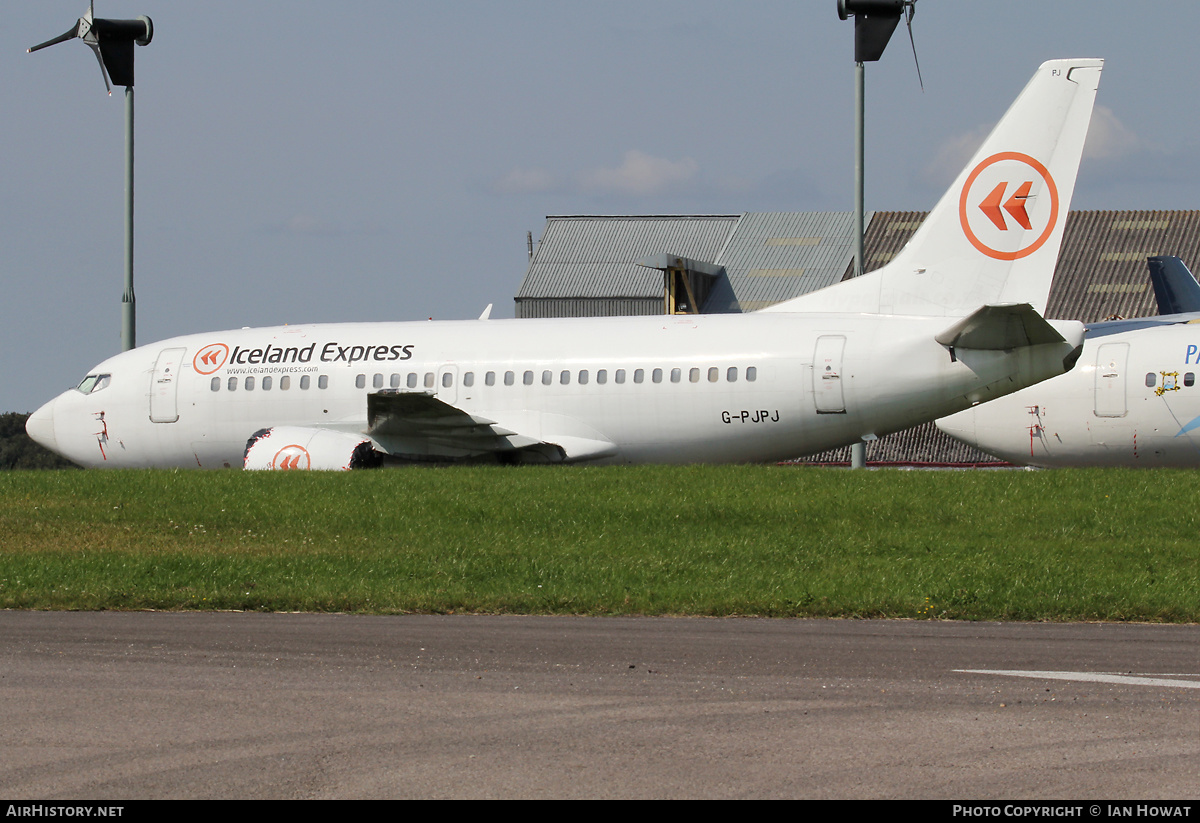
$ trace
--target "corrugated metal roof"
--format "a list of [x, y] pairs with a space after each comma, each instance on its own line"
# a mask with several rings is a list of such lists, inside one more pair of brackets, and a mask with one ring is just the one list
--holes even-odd
[[[727, 277], [719, 281], [705, 305], [705, 311], [748, 311], [824, 287], [850, 274], [852, 263], [851, 212], [810, 212], [683, 216], [565, 216], [548, 218], [545, 231], [516, 298], [523, 301], [542, 298], [654, 298], [662, 295], [661, 274], [635, 265], [638, 259], [666, 252], [712, 261], [725, 266]], [[1157, 254], [1176, 254], [1191, 266], [1200, 265], [1200, 211], [1074, 211], [1069, 214], [1047, 312], [1048, 316], [1093, 322], [1114, 315], [1133, 318], [1157, 312], [1146, 269], [1145, 257]], [[927, 214], [922, 212], [877, 212], [870, 215], [865, 242], [867, 272], [888, 263], [910, 238]]]
[[640, 316], [659, 314], [663, 313], [663, 299], [661, 295], [648, 298], [583, 298], [579, 297], [557, 298], [517, 299], [515, 314], [516, 318], [591, 317]]
[[661, 272], [636, 265], [637, 261], [656, 254], [669, 253], [713, 262], [740, 216], [736, 215], [704, 215], [700, 216], [551, 216], [517, 294], [517, 299], [549, 298], [662, 297], [663, 277]]
[[[866, 444], [865, 457], [868, 464], [935, 465], [949, 464], [954, 465], [1004, 465], [1003, 461], [950, 437], [942, 432], [931, 422], [913, 428], [895, 433]], [[810, 464], [849, 464], [851, 459], [849, 446], [801, 458], [798, 462]]]
[[[881, 267], [891, 261], [909, 240], [926, 217], [928, 212], [876, 212], [868, 223], [864, 239], [864, 255], [866, 259], [864, 271], [868, 272]], [[846, 277], [850, 277], [852, 273], [848, 267], [845, 273]]]
[[[1191, 269], [1200, 266], [1200, 210], [1180, 211], [1073, 211], [1068, 214], [1063, 241], [1047, 305], [1047, 317], [1095, 322], [1111, 316], [1140, 317], [1158, 313], [1145, 261], [1150, 255], [1167, 254], [1179, 256]], [[868, 271], [885, 264], [902, 248], [928, 213], [914, 212], [878, 212], [868, 228], [864, 244]]]
[[838, 282], [853, 258], [853, 212], [818, 212], [786, 213], [746, 213], [734, 229], [716, 262], [726, 267], [727, 278], [718, 281], [704, 306], [704, 312], [727, 312], [748, 311], [798, 296]]
[[1157, 314], [1157, 307], [1149, 279], [1146, 258], [1158, 254], [1177, 255], [1194, 271], [1200, 263], [1200, 211], [1071, 211], [1068, 216], [1063, 243], [1047, 305], [1047, 316], [1092, 322], [1112, 316], [1137, 317]]

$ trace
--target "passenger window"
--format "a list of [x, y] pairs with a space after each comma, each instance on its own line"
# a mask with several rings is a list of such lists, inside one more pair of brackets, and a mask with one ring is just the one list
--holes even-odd
[[756, 381], [757, 371], [756, 367], [751, 366], [746, 368], [745, 378], [747, 382], [752, 382]]
[[526, 370], [523, 374], [523, 383], [528, 386], [533, 384], [534, 380], [534, 373], [530, 370]]
[[681, 368], [673, 368], [671, 372], [671, 379], [670, 377], [672, 383], [679, 383], [681, 380]]
[[560, 382], [562, 385], [566, 385], [570, 384], [570, 380], [571, 374], [569, 370], [562, 370], [560, 373]]
[[273, 382], [273, 378], [270, 376], [263, 376], [261, 383], [261, 387], [263, 391], [268, 391], [272, 388]]
[[1187, 388], [1193, 386], [1195, 381], [1195, 377], [1194, 373], [1189, 373], [1184, 374], [1184, 384]]
[[237, 377], [232, 376], [228, 378], [227, 385], [227, 390], [232, 391], [236, 391], [238, 383]]
[[580, 370], [578, 377], [578, 381], [581, 385], [583, 384], [587, 384], [589, 379], [589, 375], [587, 370]]
[[447, 388], [451, 387], [453, 384], [453, 373], [448, 371], [442, 374], [442, 387]]
[[714, 383], [719, 381], [719, 368], [715, 367], [710, 367], [708, 370], [708, 381]]
[[655, 368], [652, 373], [652, 379], [654, 383], [662, 383], [663, 372], [661, 368]]
[[485, 375], [485, 385], [490, 386], [495, 386], [495, 377], [496, 375], [494, 371], [488, 371]]
[[427, 372], [424, 377], [424, 387], [428, 389], [434, 388], [435, 384], [435, 375], [431, 372]]
[[689, 372], [689, 378], [690, 382], [695, 383], [699, 382], [700, 374], [700, 370], [697, 368], [691, 368]]
[[635, 369], [633, 376], [633, 382], [639, 384], [643, 382], [644, 378], [644, 369]]
[[401, 375], [397, 373], [391, 373], [389, 380], [389, 387], [395, 389], [399, 388], [401, 385]]
[[255, 378], [252, 376], [247, 376], [245, 379], [245, 389], [248, 391], [253, 390], [255, 386]]
[[372, 387], [378, 389], [383, 387], [384, 381], [384, 377], [382, 373], [374, 373]]
[[308, 390], [310, 386], [310, 375], [303, 375], [300, 379], [300, 390]]
[[738, 369], [735, 367], [730, 367], [727, 372], [727, 378], [728, 382], [736, 382], [738, 375]]
[[512, 371], [506, 371], [504, 375], [504, 385], [510, 386], [514, 385], [515, 381], [515, 373]]
[[279, 388], [282, 391], [288, 390], [290, 387], [290, 376], [285, 375], [280, 378]]
[[1156, 376], [1154, 372], [1146, 374], [1145, 383], [1146, 387], [1154, 387], [1156, 383]]
[[406, 383], [407, 387], [411, 389], [416, 388], [417, 384], [418, 375], [415, 373], [409, 373], [407, 376]]
[[543, 385], [550, 385], [552, 382], [552, 372], [549, 370], [544, 370], [542, 374], [542, 381]]
[[211, 380], [210, 387], [212, 392], [218, 392], [220, 388], [220, 377], [213, 377]]
[[607, 370], [603, 369], [597, 370], [596, 379], [597, 384], [605, 384], [607, 381]]
[[320, 375], [318, 378], [318, 389], [328, 389], [328, 375]]
[[624, 369], [617, 369], [614, 376], [615, 383], [620, 384], [625, 383], [626, 373]]
[[365, 374], [358, 374], [355, 380], [355, 384], [356, 388], [361, 389], [365, 388]]
[[463, 376], [462, 385], [465, 387], [469, 387], [473, 386], [474, 381], [474, 377], [473, 372], [466, 372]]

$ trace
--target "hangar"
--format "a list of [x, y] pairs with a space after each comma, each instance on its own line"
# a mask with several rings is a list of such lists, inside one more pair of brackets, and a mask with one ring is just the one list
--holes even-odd
[[[517, 317], [551, 317], [748, 312], [827, 286], [853, 275], [853, 214], [849, 212], [757, 212], [719, 215], [573, 215], [548, 217], [538, 245], [530, 242], [528, 267], [515, 299]], [[1200, 210], [1180, 211], [1070, 211], [1047, 308], [1047, 317], [1092, 322], [1112, 317], [1139, 317], [1157, 313], [1145, 261], [1150, 255], [1179, 255], [1188, 265], [1200, 268]], [[929, 423], [867, 444], [868, 465], [1000, 465], [995, 458], [952, 440]], [[920, 226], [926, 212], [877, 212], [866, 214], [865, 270], [869, 271], [888, 262]], [[849, 463], [849, 447], [804, 458], [805, 463]]]

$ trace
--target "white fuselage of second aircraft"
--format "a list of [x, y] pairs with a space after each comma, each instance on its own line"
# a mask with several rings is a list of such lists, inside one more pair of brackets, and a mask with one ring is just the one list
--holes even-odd
[[1078, 364], [1070, 373], [936, 422], [939, 428], [956, 438], [1013, 463], [1044, 467], [1125, 466], [1164, 467], [1200, 467], [1200, 387], [1195, 380], [1200, 371], [1200, 326], [1184, 322], [1088, 338]]
[[[100, 467], [241, 466], [248, 439], [262, 429], [291, 426], [369, 436], [379, 451], [412, 459], [468, 459], [481, 457], [618, 462], [738, 462], [778, 460], [832, 448], [944, 415], [1061, 372], [1080, 335], [1063, 323], [1068, 342], [1028, 347], [1021, 358], [997, 350], [950, 353], [933, 339], [948, 319], [831, 314], [822, 316], [759, 313], [743, 315], [331, 324], [237, 330], [179, 337], [117, 355], [100, 364], [84, 382], [42, 407], [29, 421], [34, 438], [83, 465]], [[426, 424], [374, 425], [368, 418], [368, 395], [402, 400], [405, 394], [439, 401], [462, 415], [439, 418], [436, 409], [418, 409]], [[453, 434], [472, 422], [485, 429], [483, 441]], [[405, 436], [405, 426], [417, 425], [420, 436]], [[531, 447], [549, 443], [553, 453]]]

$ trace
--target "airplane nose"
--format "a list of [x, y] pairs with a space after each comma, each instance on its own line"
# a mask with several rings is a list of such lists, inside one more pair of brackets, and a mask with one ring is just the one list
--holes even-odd
[[31, 439], [46, 448], [57, 452], [57, 445], [54, 427], [53, 407], [54, 401], [52, 400], [30, 415], [26, 423], [26, 430]]
[[972, 408], [935, 421], [936, 427], [944, 433], [975, 446], [976, 432], [976, 408]]

